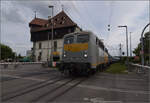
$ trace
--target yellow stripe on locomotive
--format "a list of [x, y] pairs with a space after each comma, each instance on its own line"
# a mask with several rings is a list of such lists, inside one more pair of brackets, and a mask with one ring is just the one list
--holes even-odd
[[78, 52], [83, 51], [88, 49], [88, 43], [77, 43], [75, 44], [64, 44], [64, 50], [67, 51], [74, 52]]

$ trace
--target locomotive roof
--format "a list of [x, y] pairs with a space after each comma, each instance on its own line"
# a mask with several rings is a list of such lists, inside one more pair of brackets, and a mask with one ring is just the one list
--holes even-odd
[[103, 49], [104, 47], [107, 54], [108, 52], [108, 50], [105, 46], [101, 39], [98, 38], [95, 34], [90, 31], [82, 31], [78, 32], [70, 33], [63, 36], [66, 37], [70, 35], [71, 35], [75, 34], [73, 35], [80, 34], [85, 34], [86, 35], [87, 34], [95, 36], [95, 39], [96, 37], [99, 41], [99, 47], [100, 45]]
[[78, 31], [80, 32], [75, 32], [64, 35], [64, 37], [71, 35], [72, 35], [75, 34], [73, 35], [80, 34], [86, 34], [84, 35], [89, 34], [90, 35], [94, 33], [87, 31]]

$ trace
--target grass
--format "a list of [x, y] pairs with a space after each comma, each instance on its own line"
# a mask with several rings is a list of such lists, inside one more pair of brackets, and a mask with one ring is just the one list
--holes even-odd
[[127, 74], [126, 70], [128, 69], [126, 68], [125, 64], [117, 63], [112, 64], [110, 67], [109, 66], [105, 72], [107, 73], [118, 74]]

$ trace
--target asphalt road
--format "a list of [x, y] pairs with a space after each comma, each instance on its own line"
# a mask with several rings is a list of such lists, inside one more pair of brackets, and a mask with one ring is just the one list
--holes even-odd
[[101, 73], [96, 73], [95, 75], [88, 77], [90, 78], [84, 77], [66, 77], [60, 74], [57, 70], [49, 68], [43, 68], [39, 69], [33, 68], [24, 68], [12, 69], [6, 68], [8, 69], [0, 69], [1, 71], [0, 75], [1, 79], [1, 97], [2, 103], [33, 103], [37, 102], [42, 103], [54, 102], [63, 103], [149, 103], [149, 98], [150, 94], [149, 89], [149, 85], [148, 77], [146, 76], [134, 74], [124, 74], [120, 75]]

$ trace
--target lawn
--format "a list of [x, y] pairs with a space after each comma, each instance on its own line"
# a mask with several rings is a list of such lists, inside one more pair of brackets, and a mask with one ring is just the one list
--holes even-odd
[[126, 70], [128, 69], [126, 68], [125, 64], [117, 63], [113, 63], [115, 64], [110, 65], [110, 68], [109, 66], [105, 72], [107, 73], [120, 74], [127, 74]]

